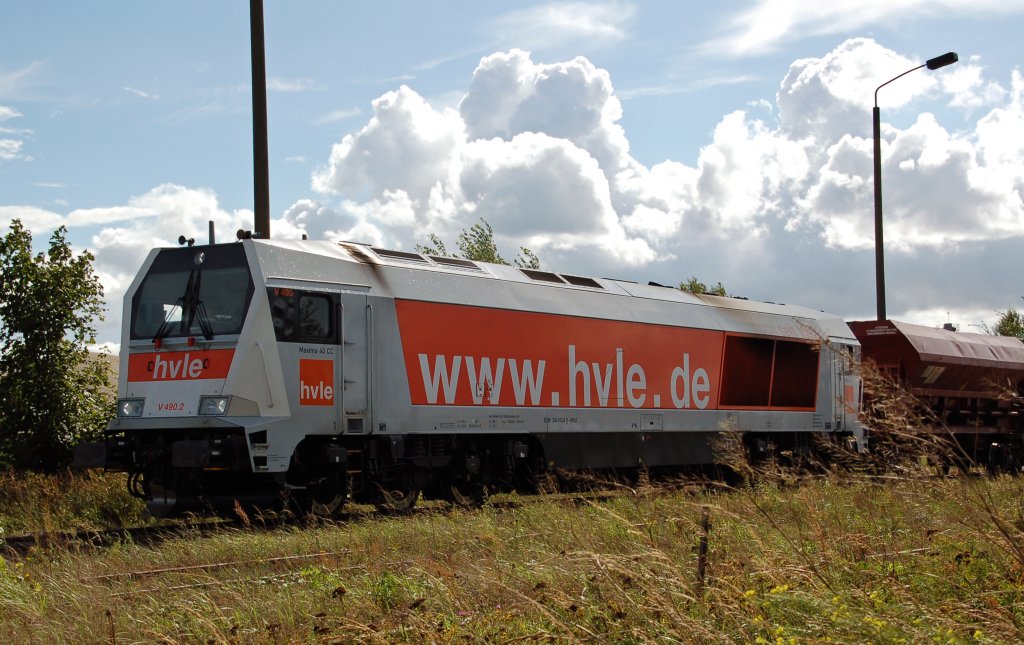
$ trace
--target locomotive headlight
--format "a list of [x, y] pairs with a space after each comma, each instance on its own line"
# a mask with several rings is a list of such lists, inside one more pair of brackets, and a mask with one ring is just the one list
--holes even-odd
[[205, 396], [200, 398], [198, 415], [218, 416], [226, 414], [228, 406], [231, 397], [219, 397]]
[[144, 406], [144, 399], [121, 399], [118, 403], [118, 417], [140, 417], [142, 414]]

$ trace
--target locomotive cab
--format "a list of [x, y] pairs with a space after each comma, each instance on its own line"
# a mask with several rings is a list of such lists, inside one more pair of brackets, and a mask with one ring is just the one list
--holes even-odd
[[[110, 424], [102, 450], [92, 449], [94, 465], [129, 472], [129, 491], [146, 500], [149, 511], [158, 517], [208, 507], [207, 491], [215, 493], [224, 483], [252, 470], [244, 425], [230, 419], [259, 417], [259, 404], [237, 394], [231, 381], [237, 381], [236, 354], [240, 339], [245, 335], [256, 289], [244, 246], [238, 244], [153, 250], [126, 294], [119, 376], [117, 415]], [[249, 493], [258, 495], [260, 486], [249, 486]]]
[[150, 254], [125, 297], [116, 417], [110, 423], [103, 444], [80, 446], [76, 453], [76, 464], [129, 472], [128, 490], [147, 501], [148, 510], [156, 517], [232, 506], [236, 500], [263, 503], [273, 498], [276, 486], [254, 466], [251, 436], [266, 431], [268, 404], [272, 398], [271, 370], [266, 364], [255, 370], [246, 352], [249, 345], [266, 345], [253, 337], [254, 321], [266, 307], [265, 299], [258, 298], [246, 244], [157, 249]]

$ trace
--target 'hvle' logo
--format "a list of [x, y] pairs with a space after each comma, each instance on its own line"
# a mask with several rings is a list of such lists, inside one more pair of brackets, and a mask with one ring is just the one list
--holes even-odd
[[201, 358], [191, 358], [187, 351], [183, 356], [179, 356], [176, 360], [170, 357], [162, 358], [160, 354], [156, 354], [151, 364], [151, 371], [155, 380], [197, 379], [201, 377], [204, 369], [209, 368], [209, 359]]
[[315, 405], [328, 406], [334, 404], [334, 360], [300, 359], [299, 372], [299, 405]]

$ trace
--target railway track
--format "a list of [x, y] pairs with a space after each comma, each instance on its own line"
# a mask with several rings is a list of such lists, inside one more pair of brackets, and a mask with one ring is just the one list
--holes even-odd
[[[184, 537], [203, 537], [228, 530], [269, 530], [295, 524], [303, 524], [307, 520], [288, 515], [262, 517], [256, 522], [248, 518], [228, 519], [206, 519], [130, 527], [118, 527], [106, 529], [40, 532], [2, 537], [0, 554], [15, 557], [21, 557], [35, 550], [64, 549], [88, 550], [102, 548], [121, 543], [152, 545], [172, 539]], [[511, 510], [542, 502], [578, 505], [623, 496], [637, 495], [637, 490], [623, 488], [614, 490], [515, 496], [499, 495], [487, 501], [487, 506], [501, 510]], [[414, 508], [409, 513], [398, 513], [380, 509], [353, 507], [334, 520], [318, 518], [312, 521], [318, 525], [341, 524], [356, 520], [393, 515], [415, 515], [451, 512], [452, 505], [441, 502], [429, 502]]]
[[83, 549], [100, 548], [126, 542], [151, 545], [173, 538], [189, 534], [206, 535], [219, 531], [243, 526], [242, 521], [225, 519], [210, 519], [204, 520], [129, 527], [119, 527], [107, 529], [41, 532], [20, 535], [6, 536], [2, 539], [2, 555], [22, 556], [35, 549]]

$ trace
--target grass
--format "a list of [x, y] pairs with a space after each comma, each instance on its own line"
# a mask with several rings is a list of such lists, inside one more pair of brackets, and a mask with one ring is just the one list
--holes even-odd
[[[743, 642], [1006, 643], [1024, 641], [1024, 563], [1021, 552], [1023, 479], [1010, 477], [941, 479], [903, 476], [897, 479], [862, 480], [826, 478], [793, 485], [769, 481], [736, 489], [642, 494], [576, 506], [550, 501], [509, 509], [490, 507], [474, 512], [456, 511], [264, 532], [244, 531], [176, 540], [149, 549], [126, 543], [100, 552], [48, 551], [0, 564], [0, 636], [8, 642], [434, 642]], [[710, 509], [709, 566], [703, 587], [695, 578], [701, 511]], [[223, 566], [181, 570], [198, 564]]]
[[[123, 543], [101, 551], [54, 550], [33, 552], [23, 559], [0, 559], [0, 637], [4, 642], [389, 643], [615, 642], [620, 643], [1024, 643], [1024, 477], [958, 472], [954, 478], [938, 477], [928, 465], [943, 448], [940, 437], [910, 431], [920, 419], [914, 405], [897, 395], [890, 399], [875, 393], [873, 450], [885, 463], [852, 460], [841, 470], [812, 480], [774, 466], [753, 472], [734, 449], [734, 467], [748, 475], [742, 485], [655, 491], [644, 483], [631, 495], [576, 506], [552, 499], [516, 507], [489, 506], [474, 512], [451, 510], [400, 518], [370, 516], [343, 524], [188, 535], [151, 547]], [[7, 477], [0, 479], [0, 525], [7, 533], [141, 523], [142, 504], [126, 495], [120, 477]], [[706, 577], [698, 579], [698, 556], [704, 535], [708, 545]]]

